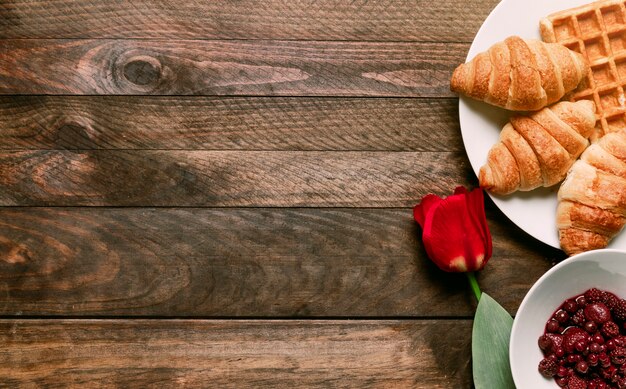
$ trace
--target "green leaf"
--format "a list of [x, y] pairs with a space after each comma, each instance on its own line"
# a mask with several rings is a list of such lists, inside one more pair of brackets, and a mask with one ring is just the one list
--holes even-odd
[[509, 362], [509, 342], [513, 320], [507, 311], [486, 293], [482, 293], [475, 315], [472, 334], [472, 357], [474, 384], [476, 389], [515, 389]]

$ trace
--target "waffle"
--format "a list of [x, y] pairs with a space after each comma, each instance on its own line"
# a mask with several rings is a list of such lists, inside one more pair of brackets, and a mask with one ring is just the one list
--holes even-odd
[[580, 53], [589, 61], [590, 70], [577, 89], [564, 98], [573, 101], [584, 99], [595, 101], [596, 106], [596, 118], [597, 118], [595, 139], [607, 133], [626, 129], [626, 97], [624, 93], [626, 86], [626, 0], [604, 0], [552, 14], [540, 21], [541, 38], [546, 42], [558, 42], [572, 50]]

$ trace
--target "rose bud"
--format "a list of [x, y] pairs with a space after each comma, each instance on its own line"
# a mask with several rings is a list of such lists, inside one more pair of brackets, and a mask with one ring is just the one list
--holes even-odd
[[454, 194], [443, 199], [432, 194], [426, 195], [419, 204], [414, 207], [413, 211], [415, 219], [422, 228], [422, 240], [426, 251], [431, 260], [442, 270], [450, 272], [470, 272], [481, 270], [490, 258], [492, 253], [492, 242], [486, 219], [484, 207], [484, 195], [482, 189], [478, 188], [469, 192], [463, 187], [457, 187]]

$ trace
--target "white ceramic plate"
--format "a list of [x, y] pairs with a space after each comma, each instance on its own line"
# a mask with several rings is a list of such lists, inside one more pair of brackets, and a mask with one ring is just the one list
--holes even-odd
[[[540, 39], [539, 20], [551, 13], [589, 3], [592, 0], [502, 0], [487, 18], [477, 34], [468, 54], [468, 61], [477, 54], [488, 49], [491, 45], [512, 35], [518, 35], [524, 38]], [[556, 228], [556, 210], [558, 185], [551, 188], [542, 188], [529, 192], [520, 192], [507, 196], [490, 196], [503, 213], [514, 223], [533, 237], [555, 248], [559, 248], [558, 232]], [[463, 141], [473, 170], [477, 175], [481, 166], [485, 163], [488, 151], [498, 140], [500, 130], [512, 113], [466, 98], [460, 98], [459, 115]], [[620, 234], [608, 247], [626, 249], [626, 234]]]
[[553, 379], [546, 379], [538, 371], [538, 365], [543, 357], [537, 343], [538, 338], [542, 335], [547, 321], [560, 305], [567, 299], [582, 293], [592, 287], [609, 291], [622, 298], [626, 298], [626, 251], [610, 250], [594, 250], [574, 256], [558, 264], [545, 273], [532, 287], [523, 300], [518, 311], [512, 328], [509, 353], [512, 373], [517, 388], [522, 389], [530, 388], [535, 389], [554, 389], [558, 387]]

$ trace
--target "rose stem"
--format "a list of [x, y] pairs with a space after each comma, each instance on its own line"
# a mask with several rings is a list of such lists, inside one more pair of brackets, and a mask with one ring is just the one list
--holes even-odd
[[480, 289], [477, 281], [474, 272], [469, 272], [465, 273], [469, 281], [472, 290], [475, 296], [477, 301], [479, 301], [481, 296], [481, 291]]

